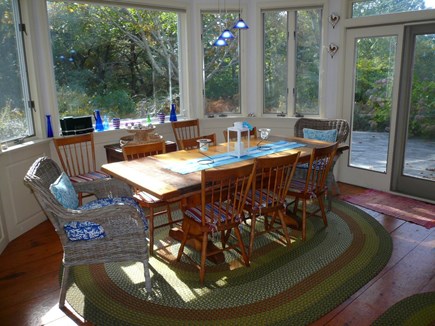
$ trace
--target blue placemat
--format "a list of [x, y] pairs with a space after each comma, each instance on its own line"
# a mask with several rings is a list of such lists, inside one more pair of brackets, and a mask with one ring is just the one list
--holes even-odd
[[244, 156], [239, 158], [228, 153], [219, 154], [207, 157], [193, 159], [186, 162], [168, 165], [163, 167], [179, 174], [186, 174], [199, 171], [210, 168], [218, 167], [224, 165], [242, 161], [283, 151], [306, 146], [297, 142], [280, 141], [268, 144], [267, 144], [267, 149], [265, 148], [259, 149], [258, 146], [252, 147], [247, 150]]

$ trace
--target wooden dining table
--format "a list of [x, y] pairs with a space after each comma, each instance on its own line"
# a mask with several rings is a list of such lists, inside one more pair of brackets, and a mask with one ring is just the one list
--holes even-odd
[[[210, 146], [207, 152], [202, 152], [197, 149], [189, 150], [183, 150], [141, 158], [134, 160], [103, 164], [101, 170], [115, 178], [119, 179], [140, 190], [145, 191], [160, 199], [167, 201], [172, 201], [189, 196], [200, 191], [201, 185], [201, 172], [199, 171], [186, 174], [182, 174], [169, 170], [167, 166], [178, 164], [182, 165], [191, 160], [205, 158], [204, 154], [211, 156], [227, 152], [227, 143], [223, 143], [215, 146]], [[326, 142], [294, 137], [283, 137], [275, 136], [268, 139], [260, 144], [270, 143], [280, 140], [284, 140], [303, 144], [305, 146], [276, 153], [270, 155], [281, 155], [291, 153], [301, 152], [300, 158], [299, 162], [308, 162], [314, 147], [324, 147], [331, 144]], [[253, 160], [244, 160], [233, 165], [248, 164]], [[345, 145], [339, 147], [339, 151], [344, 149]], [[223, 167], [215, 167], [212, 169], [218, 169]]]
[[[228, 143], [222, 143], [215, 146], [210, 146], [206, 152], [202, 152], [197, 149], [187, 150], [183, 150], [141, 158], [129, 161], [125, 161], [103, 164], [101, 170], [115, 178], [120, 179], [138, 190], [145, 191], [160, 199], [170, 202], [172, 201], [185, 200], [201, 192], [201, 171], [183, 174], [169, 170], [167, 166], [182, 165], [197, 159], [202, 159], [207, 156], [211, 157], [220, 154], [227, 153], [228, 149]], [[274, 153], [269, 155], [284, 155], [301, 151], [299, 163], [309, 162], [310, 156], [314, 147], [326, 147], [332, 143], [295, 137], [288, 137], [272, 136], [266, 141], [261, 141], [262, 146], [263, 145], [281, 140], [303, 144], [303, 147], [286, 150]], [[178, 240], [182, 239], [182, 229], [174, 228], [169, 233], [172, 237]], [[249, 159], [230, 164], [233, 165], [250, 164], [253, 159]], [[290, 215], [285, 218], [289, 225], [293, 224], [297, 224]], [[338, 147], [340, 151], [346, 150], [348, 146], [344, 144]], [[228, 167], [230, 165], [225, 165], [218, 167], [212, 167], [212, 169], [219, 169]], [[251, 146], [256, 146], [256, 144], [251, 140]], [[223, 258], [221, 257], [214, 262], [218, 262]]]

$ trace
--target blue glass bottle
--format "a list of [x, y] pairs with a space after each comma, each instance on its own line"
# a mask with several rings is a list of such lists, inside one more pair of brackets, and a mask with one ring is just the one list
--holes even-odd
[[47, 132], [47, 136], [48, 138], [52, 138], [53, 136], [53, 132], [51, 120], [51, 115], [46, 115]]
[[176, 105], [174, 104], [172, 104], [171, 107], [170, 115], [170, 119], [171, 123], [173, 121], [177, 121], [176, 110]]

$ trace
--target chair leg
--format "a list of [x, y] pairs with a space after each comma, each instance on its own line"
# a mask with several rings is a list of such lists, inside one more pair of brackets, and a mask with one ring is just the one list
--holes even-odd
[[321, 195], [318, 199], [318, 203], [320, 208], [321, 213], [323, 222], [326, 227], [328, 224], [325, 210], [325, 206], [323, 201], [323, 197]]
[[305, 241], [306, 237], [306, 216], [307, 202], [304, 198], [302, 201], [302, 240]]
[[149, 244], [149, 248], [150, 256], [153, 256], [154, 254], [153, 248], [154, 246], [154, 208], [152, 207], [150, 207], [148, 219], [149, 223], [149, 240], [150, 238]]
[[293, 212], [295, 215], [297, 214], [299, 202], [299, 198], [296, 197], [294, 201], [294, 205]]
[[148, 256], [143, 262], [144, 271], [145, 283], [145, 288], [148, 293], [152, 292], [152, 287], [150, 274], [149, 267]]
[[207, 249], [208, 237], [208, 233], [204, 232], [202, 237], [201, 254], [200, 273], [200, 279], [201, 285], [203, 285], [205, 276], [205, 268]]
[[252, 214], [251, 219], [251, 224], [250, 237], [249, 246], [248, 257], [250, 258], [253, 251], [253, 245], [255, 236], [255, 232], [256, 220], [257, 216], [254, 214]]
[[284, 215], [282, 211], [280, 209], [278, 212], [278, 215], [280, 219], [283, 230], [284, 235], [286, 239], [287, 245], [288, 246], [290, 246], [291, 242], [288, 231], [287, 226], [284, 219]]
[[243, 241], [241, 235], [239, 228], [237, 226], [234, 228], [236, 236], [237, 237], [239, 246], [241, 251], [242, 257], [246, 266], [250, 266], [249, 259], [249, 257], [247, 256]]
[[60, 295], [59, 300], [59, 308], [63, 308], [65, 305], [66, 294], [66, 290], [69, 274], [70, 266], [67, 266], [63, 265], [63, 271], [62, 278]]
[[190, 229], [190, 225], [188, 223], [185, 230], [183, 230], [183, 237], [180, 246], [179, 251], [177, 257], [177, 261], [180, 261], [182, 255], [184, 250], [184, 247], [186, 243]]
[[166, 205], [167, 215], [168, 219], [168, 223], [170, 223], [170, 227], [172, 228], [173, 221], [172, 216], [170, 205], [168, 205], [170, 204]]

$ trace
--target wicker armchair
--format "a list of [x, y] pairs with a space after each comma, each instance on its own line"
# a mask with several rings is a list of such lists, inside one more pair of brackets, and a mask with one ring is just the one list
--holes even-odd
[[[50, 191], [50, 185], [56, 181], [63, 171], [51, 158], [43, 157], [35, 161], [24, 178], [25, 183], [30, 187], [45, 213], [54, 227], [60, 239], [63, 249], [63, 273], [59, 303], [60, 308], [64, 307], [70, 266], [125, 261], [141, 261], [144, 265], [145, 288], [149, 293], [151, 290], [151, 283], [148, 265], [148, 245], [146, 237], [146, 228], [141, 217], [141, 212], [135, 206], [119, 203], [93, 209], [72, 209], [64, 208]], [[132, 197], [132, 191], [129, 186], [116, 179], [103, 179], [95, 181], [72, 184], [75, 190], [94, 194], [98, 199], [110, 197]], [[99, 224], [104, 228], [105, 237], [91, 240], [70, 241], [63, 226], [70, 222], [86, 222], [88, 221]]]
[[[303, 138], [304, 136], [303, 129], [306, 128], [320, 130], [326, 130], [337, 129], [337, 136], [336, 140], [339, 144], [346, 142], [350, 129], [349, 123], [343, 119], [322, 119], [300, 118], [296, 123], [294, 127], [294, 136]], [[331, 193], [333, 187], [336, 194], [339, 194], [339, 189], [335, 179], [333, 171], [335, 164], [339, 158], [342, 153], [338, 150], [334, 158], [334, 162], [328, 175], [327, 182], [326, 182], [328, 189], [328, 210], [332, 209], [331, 208]]]

